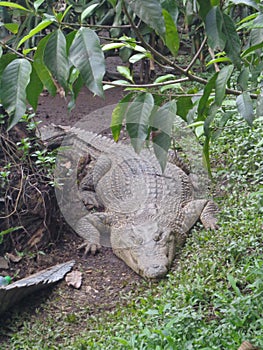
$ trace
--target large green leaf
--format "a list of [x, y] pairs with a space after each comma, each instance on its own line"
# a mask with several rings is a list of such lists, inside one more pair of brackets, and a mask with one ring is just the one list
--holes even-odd
[[189, 96], [182, 96], [177, 99], [177, 114], [181, 117], [186, 121], [186, 118], [189, 111], [193, 106], [192, 98]]
[[213, 49], [215, 49], [224, 50], [226, 42], [226, 37], [222, 30], [223, 23], [223, 19], [222, 14], [219, 8], [216, 6], [217, 7], [212, 7], [212, 8], [208, 13], [206, 17], [206, 32], [208, 39], [208, 45]]
[[164, 9], [167, 10], [171, 16], [174, 22], [175, 23], [176, 23], [178, 18], [179, 12], [178, 5], [177, 1], [171, 0], [161, 0], [160, 2], [163, 10]]
[[236, 100], [237, 108], [242, 117], [245, 119], [250, 126], [253, 124], [254, 117], [253, 104], [251, 99], [248, 93], [247, 92], [243, 92], [242, 94], [238, 96]]
[[174, 22], [172, 17], [169, 12], [164, 9], [162, 11], [165, 23], [166, 32], [165, 33], [165, 38], [164, 36], [166, 46], [168, 47], [171, 53], [172, 53], [175, 57], [177, 53], [179, 48], [179, 44], [180, 42], [176, 26]]
[[44, 52], [46, 44], [51, 34], [49, 34], [40, 41], [37, 48], [36, 53], [35, 51], [33, 66], [42, 83], [51, 95], [51, 96], [55, 96], [57, 91], [57, 90], [50, 72], [47, 68], [44, 62]]
[[111, 128], [114, 140], [118, 141], [122, 127], [123, 120], [125, 119], [127, 110], [128, 110], [129, 103], [134, 94], [133, 93], [129, 93], [123, 98], [122, 98], [114, 109], [112, 113]]
[[165, 33], [165, 25], [164, 20], [162, 14], [162, 9], [159, 1], [157, 0], [125, 0], [125, 1], [130, 7], [137, 16], [144, 22], [156, 31], [159, 35], [163, 37]]
[[0, 59], [0, 80], [2, 75], [2, 74], [7, 65], [14, 60], [17, 59], [17, 55], [12, 53], [6, 53], [8, 54], [4, 54]]
[[209, 106], [208, 101], [210, 95], [212, 91], [215, 87], [216, 80], [218, 75], [218, 73], [215, 73], [209, 80], [204, 89], [204, 91], [202, 96], [200, 99], [198, 106], [198, 120], [205, 120], [205, 118], [206, 118]]
[[167, 157], [168, 151], [171, 145], [171, 137], [173, 124], [176, 117], [176, 112], [177, 108], [175, 99], [168, 102], [159, 108], [151, 117], [151, 126], [159, 131], [153, 135], [153, 149], [161, 167], [162, 171], [164, 171], [166, 166], [167, 161]]
[[227, 55], [231, 60], [236, 67], [240, 68], [241, 64], [240, 53], [241, 49], [241, 45], [239, 37], [236, 31], [235, 24], [232, 19], [231, 17], [224, 13], [223, 16], [223, 27], [222, 27], [224, 35], [226, 36], [226, 40], [225, 51]]
[[50, 36], [45, 47], [44, 54], [44, 61], [48, 68], [52, 73], [62, 87], [66, 90], [69, 70], [68, 60], [66, 50], [66, 39], [64, 35], [60, 29], [59, 29], [54, 32]]
[[207, 15], [210, 10], [211, 10], [212, 6], [210, 0], [198, 0], [199, 5], [200, 9], [199, 7], [199, 13], [203, 20], [204, 22], [205, 20]]
[[94, 93], [102, 97], [104, 94], [102, 86], [102, 80], [105, 73], [105, 61], [103, 53], [101, 49], [100, 44], [98, 37], [95, 32], [90, 29], [86, 28], [80, 28], [76, 34], [74, 38], [73, 42], [70, 48], [70, 59], [73, 65], [78, 68], [85, 83], [88, 88]]
[[15, 125], [20, 119], [24, 114], [26, 110], [26, 88], [29, 82], [32, 68], [30, 63], [25, 59], [16, 59], [7, 66], [3, 72], [1, 84], [1, 97], [3, 106], [9, 115], [10, 116], [9, 125], [9, 129]]
[[246, 90], [248, 87], [248, 82], [250, 74], [249, 70], [246, 66], [245, 68], [243, 68], [238, 77], [237, 82], [240, 87], [241, 87], [242, 91]]
[[38, 100], [40, 94], [43, 90], [43, 85], [40, 79], [35, 70], [34, 66], [32, 66], [32, 70], [29, 84], [28, 84], [26, 89], [27, 99], [28, 101], [35, 111], [37, 110]]
[[16, 9], [25, 11], [29, 12], [31, 11], [26, 8], [18, 4], [12, 2], [6, 1], [0, 1], [0, 6], [10, 7]]
[[24, 36], [19, 42], [17, 48], [18, 48], [27, 40], [35, 35], [40, 32], [47, 27], [53, 22], [53, 20], [47, 19], [46, 19], [41, 22], [34, 28], [29, 32], [29, 34]]
[[224, 98], [227, 85], [227, 83], [233, 71], [234, 67], [233, 65], [229, 65], [222, 68], [218, 74], [216, 81], [215, 90], [215, 101], [217, 105], [217, 106], [221, 106], [222, 103]]
[[131, 142], [136, 152], [139, 153], [148, 134], [149, 120], [152, 110], [154, 106], [154, 100], [152, 94], [148, 93], [140, 93], [132, 102], [129, 107], [126, 113], [126, 122], [127, 130], [131, 139]]

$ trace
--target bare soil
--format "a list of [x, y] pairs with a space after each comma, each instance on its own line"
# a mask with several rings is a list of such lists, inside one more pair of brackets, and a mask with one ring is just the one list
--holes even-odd
[[[43, 252], [26, 253], [20, 262], [9, 262], [9, 270], [0, 270], [0, 274], [8, 274], [16, 280], [56, 264], [71, 260], [75, 260], [74, 270], [82, 271], [82, 284], [80, 289], [74, 289], [62, 281], [53, 288], [49, 288], [21, 302], [1, 316], [0, 323], [0, 345], [7, 341], [6, 334], [10, 334], [12, 322], [17, 314], [33, 313], [40, 308], [43, 310], [41, 317], [45, 318], [45, 307], [53, 309], [55, 314], [82, 314], [84, 309], [86, 314], [102, 313], [106, 310], [110, 310], [120, 303], [125, 303], [120, 295], [132, 294], [147, 285], [147, 283], [115, 256], [110, 248], [102, 248], [102, 251], [94, 256], [83, 257], [83, 251], [77, 250], [83, 240], [65, 226], [64, 231], [59, 240]], [[64, 125], [73, 125], [88, 115], [87, 120], [91, 130], [96, 132], [109, 127], [111, 115], [101, 115], [96, 112], [99, 108], [117, 103], [123, 95], [122, 89], [111, 89], [106, 92], [105, 100], [95, 96], [86, 89], [83, 89], [78, 98], [76, 107], [70, 115], [67, 111], [67, 102], [58, 95], [53, 98], [47, 95], [41, 95], [39, 102], [39, 108], [37, 114], [37, 119], [42, 121], [41, 125], [53, 123]]]

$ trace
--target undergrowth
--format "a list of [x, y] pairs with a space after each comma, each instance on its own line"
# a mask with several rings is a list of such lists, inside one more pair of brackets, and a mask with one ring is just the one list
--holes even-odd
[[230, 123], [214, 143], [212, 152], [216, 165], [214, 169], [218, 195], [217, 201], [221, 209], [219, 227], [217, 232], [203, 230], [200, 224], [196, 226], [183, 249], [179, 260], [166, 279], [156, 284], [149, 284], [149, 288], [142, 291], [139, 297], [130, 299], [127, 295], [128, 304], [105, 314], [87, 318], [84, 328], [82, 323], [78, 334], [73, 335], [67, 330], [68, 324], [52, 322], [52, 315], [47, 312], [46, 321], [43, 325], [35, 315], [19, 329], [15, 329], [7, 349], [167, 349], [203, 349], [225, 349], [236, 350], [245, 339], [263, 350], [263, 246], [262, 242], [263, 186], [263, 142], [262, 119], [256, 121], [252, 129], [236, 120]]

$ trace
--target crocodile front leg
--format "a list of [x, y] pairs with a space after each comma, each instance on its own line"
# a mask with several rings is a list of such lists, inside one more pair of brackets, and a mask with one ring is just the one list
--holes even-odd
[[76, 229], [77, 234], [83, 238], [85, 242], [78, 248], [80, 249], [85, 248], [84, 255], [86, 256], [90, 251], [93, 255], [101, 249], [101, 240], [104, 245], [108, 245], [108, 242], [110, 242], [110, 227], [106, 224], [107, 218], [106, 214], [98, 213], [92, 213], [94, 214], [89, 214], [83, 217], [79, 220], [77, 224]]
[[183, 216], [182, 229], [184, 233], [188, 232], [192, 228], [199, 218], [206, 229], [218, 229], [216, 214], [218, 211], [216, 204], [212, 201], [200, 199], [201, 200], [195, 200], [191, 201], [185, 205], [182, 209], [183, 209]]

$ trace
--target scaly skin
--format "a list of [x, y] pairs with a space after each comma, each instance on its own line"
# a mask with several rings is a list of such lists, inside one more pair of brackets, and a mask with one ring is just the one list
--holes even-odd
[[200, 219], [206, 228], [216, 229], [216, 207], [214, 203], [206, 199], [195, 199], [194, 188], [188, 175], [181, 168], [169, 161], [163, 174], [158, 162], [150, 150], [143, 150], [139, 156], [130, 146], [114, 143], [110, 140], [78, 129], [71, 130], [78, 137], [73, 142], [78, 158], [84, 154], [88, 154], [89, 162], [86, 173], [79, 183], [79, 191], [82, 199], [87, 208], [103, 208], [103, 212], [84, 214], [77, 222], [75, 230], [84, 240], [85, 254], [90, 252], [94, 254], [100, 249], [101, 245], [111, 246], [114, 253], [136, 272], [144, 278], [160, 278], [166, 275], [174, 259], [176, 252], [183, 244], [191, 227]]

